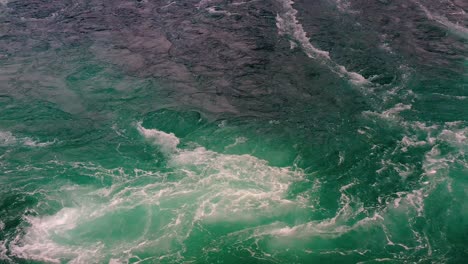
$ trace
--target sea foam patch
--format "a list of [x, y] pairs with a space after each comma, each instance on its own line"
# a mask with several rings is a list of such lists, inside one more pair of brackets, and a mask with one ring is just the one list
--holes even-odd
[[160, 147], [161, 147], [162, 151], [166, 153], [176, 152], [177, 150], [177, 146], [180, 142], [179, 138], [178, 138], [172, 133], [168, 133], [154, 129], [147, 129], [143, 127], [141, 122], [140, 122], [138, 123], [137, 124], [137, 128], [140, 133], [148, 140], [149, 140], [154, 144]]
[[10, 146], [18, 144], [29, 147], [45, 147], [53, 144], [57, 142], [57, 138], [52, 141], [41, 142], [37, 140], [35, 140], [29, 137], [17, 137], [12, 133], [8, 131], [0, 131], [0, 146]]
[[[186, 241], [199, 225], [207, 229], [223, 223], [234, 223], [240, 226], [256, 225], [273, 217], [284, 217], [293, 212], [305, 207], [303, 199], [288, 196], [288, 190], [292, 183], [303, 179], [305, 173], [299, 169], [269, 166], [267, 162], [250, 155], [231, 155], [214, 152], [201, 147], [183, 149], [178, 147], [180, 140], [173, 134], [154, 129], [147, 129], [137, 123], [136, 128], [149, 143], [159, 146], [168, 157], [168, 172], [144, 172], [140, 170], [132, 177], [128, 176], [114, 182], [110, 188], [92, 189], [78, 186], [63, 189], [73, 201], [74, 207], [65, 207], [53, 215], [45, 216], [24, 216], [29, 226], [25, 230], [25, 234], [9, 244], [14, 255], [21, 258], [54, 263], [66, 261], [72, 263], [100, 263], [110, 261], [128, 262], [142, 251], [151, 252], [157, 258], [168, 255], [164, 258], [172, 258], [183, 253]], [[95, 172], [96, 177], [101, 177], [106, 173], [115, 178], [115, 174], [110, 170], [98, 166], [89, 169]]]

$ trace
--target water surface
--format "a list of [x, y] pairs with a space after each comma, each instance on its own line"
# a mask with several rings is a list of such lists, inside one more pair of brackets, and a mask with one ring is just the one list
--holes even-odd
[[461, 263], [468, 258], [467, 157], [468, 146], [467, 3], [457, 0], [366, 1], [354, 0], [287, 1], [187, 0], [182, 1], [12, 0], [0, 2], [0, 263], [410, 263]]

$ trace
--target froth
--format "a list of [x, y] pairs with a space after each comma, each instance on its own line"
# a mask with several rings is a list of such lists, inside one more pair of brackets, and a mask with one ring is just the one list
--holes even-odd
[[[419, 7], [424, 13], [429, 20], [432, 20], [436, 22], [445, 27], [454, 33], [466, 39], [468, 39], [468, 29], [462, 25], [464, 24], [462, 23], [454, 23], [450, 21], [445, 17], [434, 13], [430, 11], [429, 10], [429, 9], [420, 2], [416, 0], [412, 0], [412, 2], [419, 6]], [[460, 8], [460, 10], [464, 15], [464, 10]], [[466, 15], [465, 18], [466, 20]]]
[[[135, 171], [135, 176], [116, 175], [113, 171], [96, 166], [93, 170], [97, 178], [107, 174], [111, 177], [119, 177], [110, 188], [91, 190], [78, 186], [65, 189], [75, 205], [73, 208], [65, 208], [50, 216], [29, 216], [25, 218], [30, 225], [24, 235], [9, 245], [12, 253], [18, 257], [53, 263], [67, 261], [71, 263], [101, 263], [111, 259], [125, 263], [135, 254], [143, 250], [153, 252], [155, 258], [160, 257], [175, 258], [184, 247], [184, 242], [190, 235], [195, 226], [227, 222], [252, 223], [275, 216], [288, 214], [302, 206], [303, 200], [287, 197], [288, 189], [292, 183], [303, 178], [304, 174], [301, 170], [284, 167], [272, 167], [265, 161], [249, 155], [230, 155], [214, 152], [201, 147], [190, 149], [177, 148], [179, 140], [174, 134], [146, 128], [138, 124], [138, 132], [152, 143], [166, 149], [169, 172], [146, 172], [141, 170]], [[137, 238], [114, 241], [110, 248], [104, 242], [98, 243], [91, 241], [106, 241], [99, 237], [85, 243], [82, 235], [100, 233], [96, 226], [106, 226], [112, 231], [116, 219], [115, 214], [119, 214], [119, 219], [136, 217], [139, 222], [136, 233], [141, 234]], [[82, 241], [78, 243], [70, 243], [70, 241]]]
[[0, 260], [10, 261], [11, 260], [7, 255], [7, 250], [8, 252], [6, 245], [6, 241], [4, 241], [0, 240]]
[[53, 144], [57, 142], [57, 140], [52, 141], [42, 142], [34, 140], [33, 139], [28, 137], [20, 138], [17, 137], [10, 132], [8, 131], [0, 131], [0, 146], [10, 146], [18, 144], [21, 144], [28, 147], [45, 147]]
[[278, 29], [278, 34], [290, 36], [295, 41], [290, 41], [291, 45], [291, 49], [295, 48], [296, 44], [299, 44], [302, 49], [308, 57], [316, 60], [324, 64], [332, 71], [340, 76], [349, 79], [353, 84], [361, 85], [369, 82], [368, 80], [358, 73], [349, 71], [343, 66], [338, 64], [331, 59], [329, 52], [319, 49], [312, 45], [309, 38], [302, 25], [298, 20], [296, 16], [298, 12], [293, 6], [294, 2], [291, 0], [278, 0], [282, 5], [283, 10], [276, 15], [276, 25]]
[[25, 220], [30, 223], [31, 227], [27, 229], [26, 235], [20, 239], [18, 237], [11, 247], [12, 253], [18, 257], [53, 263], [60, 263], [61, 258], [62, 259], [74, 258], [76, 254], [73, 253], [74, 249], [62, 246], [54, 242], [51, 237], [55, 235], [71, 229], [75, 226], [76, 219], [79, 217], [78, 209], [64, 208], [56, 214], [51, 216], [47, 216], [43, 218], [25, 217]]
[[221, 154], [207, 150], [202, 147], [191, 150], [184, 150], [173, 157], [171, 161], [172, 166], [186, 170], [196, 170], [203, 168], [201, 172], [205, 176], [187, 179], [187, 183], [194, 184], [192, 190], [202, 187], [205, 193], [205, 197], [196, 212], [195, 219], [218, 220], [222, 219], [232, 221], [250, 220], [265, 215], [273, 214], [280, 207], [296, 206], [293, 201], [284, 198], [290, 183], [301, 178], [303, 173], [292, 171], [288, 168], [277, 168], [268, 166], [267, 162], [248, 155], [231, 155]]
[[147, 129], [142, 126], [142, 122], [138, 122], [140, 123], [137, 123], [137, 128], [141, 135], [143, 135], [146, 139], [159, 146], [163, 152], [167, 154], [170, 153], [175, 152], [180, 141], [173, 133], [166, 133], [162, 131], [155, 129]]
[[6, 131], [0, 131], [0, 146], [6, 146], [11, 145], [16, 143], [17, 141], [16, 137], [10, 132]]
[[284, 11], [281, 13], [277, 14], [276, 21], [277, 28], [280, 35], [289, 35], [299, 42], [307, 55], [311, 58], [318, 59], [330, 59], [328, 52], [319, 49], [315, 47], [311, 44], [307, 34], [299, 22], [296, 17], [297, 11], [292, 6], [294, 2], [290, 0], [281, 1]]

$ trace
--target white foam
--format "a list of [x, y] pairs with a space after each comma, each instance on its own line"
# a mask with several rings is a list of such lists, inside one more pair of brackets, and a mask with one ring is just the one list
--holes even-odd
[[246, 1], [238, 0], [234, 0], [232, 1], [231, 1], [230, 5], [237, 6], [238, 6], [251, 3], [253, 2], [257, 2], [261, 0], [254, 0]]
[[401, 147], [402, 146], [401, 150], [404, 152], [407, 152], [409, 147], [417, 147], [424, 146], [428, 144], [428, 142], [422, 140], [418, 140], [416, 137], [416, 136], [409, 137], [405, 135], [400, 142]]
[[295, 15], [299, 12], [293, 8], [293, 0], [282, 0], [283, 7], [284, 11], [282, 13], [278, 13], [276, 17], [276, 25], [278, 29], [278, 33], [281, 35], [288, 35], [292, 37], [301, 44], [302, 47], [307, 56], [314, 59], [324, 59], [331, 60], [328, 52], [319, 49], [313, 46], [310, 42], [310, 40], [307, 36], [307, 34], [297, 19]]
[[[399, 143], [403, 152], [407, 151], [409, 147], [432, 147], [425, 154], [422, 166], [424, 172], [421, 176], [421, 188], [408, 192], [396, 192], [397, 197], [393, 201], [393, 208], [397, 209], [403, 206], [405, 211], [409, 208], [413, 208], [419, 217], [424, 214], [424, 199], [441, 183], [446, 183], [448, 192], [452, 192], [452, 186], [453, 180], [449, 174], [450, 168], [455, 164], [460, 164], [468, 168], [468, 164], [464, 162], [468, 143], [467, 137], [468, 135], [468, 130], [465, 125], [465, 122], [460, 121], [454, 122], [448, 122], [442, 125], [438, 125], [434, 124], [430, 125], [422, 122], [402, 122], [408, 129], [417, 131], [418, 133], [423, 132], [427, 133], [426, 140], [419, 140], [415, 135], [411, 136], [405, 136]], [[397, 171], [406, 175], [414, 173], [415, 167], [398, 163], [398, 165], [385, 160], [385, 166], [391, 165]], [[440, 143], [453, 145], [454, 150], [445, 153], [440, 150]], [[403, 110], [406, 107], [396, 107]]]
[[[263, 214], [259, 210], [256, 214], [255, 211], [261, 209], [272, 214], [271, 209], [293, 204], [293, 202], [283, 198], [290, 184], [297, 176], [296, 180], [301, 177], [301, 173], [296, 174], [288, 168], [277, 168], [268, 166], [266, 161], [260, 160], [249, 155], [231, 155], [219, 154], [200, 147], [193, 150], [184, 150], [173, 156], [171, 162], [172, 166], [187, 170], [194, 166], [200, 168], [204, 168], [203, 173], [207, 175], [196, 183], [201, 184], [206, 189], [205, 191], [213, 194], [203, 199], [196, 213], [196, 219], [207, 219], [216, 220], [223, 219], [231, 221], [238, 221], [251, 219], [254, 215]], [[221, 188], [222, 193], [218, 193]]]
[[61, 263], [65, 260], [70, 263], [95, 263], [98, 258], [96, 253], [102, 249], [102, 244], [97, 243], [89, 247], [83, 246], [62, 245], [54, 241], [54, 237], [66, 237], [66, 232], [76, 227], [79, 221], [87, 216], [87, 214], [75, 208], [64, 208], [55, 215], [43, 217], [24, 217], [32, 225], [26, 230], [26, 234], [22, 237], [17, 237], [10, 245], [11, 254], [20, 258], [46, 262], [49, 263]]
[[[427, 18], [436, 22], [445, 27], [454, 33], [466, 39], [468, 38], [468, 28], [464, 27], [462, 24], [458, 23], [454, 23], [450, 21], [445, 17], [434, 13], [430, 11], [429, 10], [429, 9], [420, 2], [416, 0], [410, 0], [414, 3], [420, 7], [420, 8], [425, 14]], [[464, 10], [460, 8], [460, 12], [461, 11], [464, 16], [465, 14]], [[466, 20], [466, 15], [465, 18]]]
[[8, 250], [7, 251], [6, 243], [7, 241], [0, 240], [0, 260], [11, 261], [11, 260], [8, 256], [7, 254]]
[[394, 53], [392, 49], [389, 44], [390, 43], [382, 43], [380, 46], [379, 44], [379, 48], [391, 54], [393, 54]]
[[291, 40], [289, 41], [290, 43], [290, 49], [292, 50], [298, 47], [297, 43], [295, 41]]
[[296, 229], [297, 231], [298, 227], [292, 227], [294, 228], [288, 227], [284, 227], [272, 231], [271, 234], [275, 235], [284, 236], [290, 236], [296, 234]]
[[235, 142], [225, 147], [225, 150], [232, 148], [239, 145], [247, 142], [249, 140], [245, 137], [237, 137], [235, 140]]
[[113, 259], [113, 258], [109, 260], [109, 264], [122, 264], [125, 262], [123, 262], [118, 259]]
[[[307, 222], [290, 227], [291, 226], [281, 226], [273, 225], [269, 228], [263, 231], [266, 234], [281, 237], [285, 237], [304, 238], [318, 236], [333, 238], [338, 237], [350, 231], [360, 227], [382, 222], [385, 219], [377, 212], [371, 216], [363, 217], [357, 217], [365, 210], [362, 204], [349, 195], [347, 191], [357, 184], [354, 182], [344, 185], [340, 189], [340, 207], [337, 211], [334, 217], [321, 220]], [[355, 218], [362, 218], [353, 224], [349, 224], [348, 220]]]
[[171, 2], [161, 7], [161, 9], [164, 9], [169, 7], [177, 3], [175, 2], [177, 1], [171, 1]]
[[418, 216], [422, 216], [423, 215], [424, 205], [424, 196], [423, 189], [417, 189], [419, 190], [414, 190], [406, 195], [406, 199], [416, 210], [418, 214]]
[[368, 83], [368, 80], [361, 75], [355, 72], [349, 72], [344, 66], [340, 65], [337, 64], [336, 66], [339, 71], [340, 75], [342, 76], [344, 75], [354, 83], [357, 84], [363, 84]]
[[57, 142], [57, 141], [55, 138], [54, 141], [41, 142], [37, 141], [36, 141], [28, 137], [26, 137], [25, 139], [24, 137], [23, 143], [25, 146], [34, 147], [44, 147], [49, 146]]
[[[137, 127], [140, 134], [152, 143], [167, 149], [169, 172], [135, 170], [134, 177], [125, 176], [126, 172], [119, 169], [107, 169], [88, 163], [72, 163], [72, 167], [89, 171], [86, 175], [97, 177], [115, 177], [114, 183], [111, 187], [94, 190], [75, 185], [63, 189], [73, 202], [74, 208], [65, 208], [50, 216], [29, 216], [25, 217], [31, 226], [25, 230], [25, 234], [10, 244], [12, 254], [21, 258], [54, 263], [66, 262], [75, 263], [101, 263], [107, 258], [126, 263], [136, 252], [160, 250], [154, 255], [177, 255], [178, 250], [184, 247], [183, 242], [190, 234], [194, 226], [203, 223], [232, 222], [246, 222], [250, 223], [277, 215], [286, 215], [300, 208], [304, 208], [305, 199], [288, 198], [288, 190], [292, 182], [303, 179], [304, 174], [301, 170], [268, 166], [267, 162], [249, 155], [227, 155], [208, 150], [202, 147], [191, 149], [178, 149], [179, 140], [174, 134], [145, 128], [139, 123]], [[104, 243], [83, 243], [81, 235], [96, 232], [95, 222], [104, 221], [111, 228], [116, 220], [112, 215], [117, 212], [121, 213], [125, 216], [132, 213], [135, 208], [146, 208], [142, 217], [141, 237], [114, 242], [110, 247]], [[75, 244], [62, 241], [81, 241]], [[96, 241], [103, 241], [96, 237]]]
[[407, 105], [402, 103], [398, 103], [393, 107], [383, 112], [382, 115], [383, 117], [390, 118], [394, 117], [400, 113], [401, 112], [406, 110], [410, 110], [412, 107], [411, 105]]
[[345, 13], [353, 13], [356, 11], [352, 11], [351, 8], [351, 2], [350, 4], [349, 0], [334, 0], [336, 4], [339, 11]]
[[[435, 125], [431, 126], [428, 126], [424, 124], [418, 123], [415, 127], [428, 133], [426, 143], [433, 147], [425, 155], [425, 159], [423, 164], [423, 168], [427, 176], [432, 176], [444, 172], [443, 177], [447, 177], [447, 173], [451, 165], [455, 163], [460, 163], [467, 167], [468, 167], [468, 163], [464, 162], [466, 153], [468, 149], [468, 129], [464, 122], [447, 122], [441, 127]], [[448, 143], [456, 149], [448, 153], [442, 154], [439, 148], [439, 144], [440, 142]], [[451, 180], [448, 177], [447, 180]]]
[[405, 213], [409, 213], [408, 208], [413, 208], [417, 214], [418, 216], [422, 216], [424, 213], [424, 198], [428, 196], [427, 193], [428, 189], [427, 191], [424, 186], [423, 188], [418, 189], [407, 192], [399, 192], [395, 193], [398, 197], [393, 199], [393, 209], [397, 209], [401, 206], [405, 208], [400, 210], [403, 211], [403, 209]]
[[390, 121], [395, 122], [403, 126], [408, 126], [408, 123], [401, 118], [400, 113], [404, 111], [406, 111], [412, 109], [412, 105], [402, 104], [404, 103], [399, 103], [394, 106], [380, 113], [379, 112], [365, 111], [362, 113], [365, 115], [376, 116], [379, 118]]
[[220, 14], [229, 16], [232, 15], [230, 12], [223, 10], [219, 10], [214, 7], [208, 7], [205, 9], [209, 12], [207, 13], [214, 14], [218, 14], [218, 15]]
[[166, 133], [162, 131], [155, 129], [147, 129], [141, 126], [142, 122], [138, 122], [140, 123], [137, 123], [137, 128], [138, 130], [146, 139], [159, 146], [163, 152], [167, 153], [171, 153], [176, 151], [177, 150], [177, 146], [180, 142], [179, 138], [178, 138], [172, 133]]
[[25, 146], [32, 147], [45, 147], [53, 144], [57, 142], [56, 138], [55, 140], [51, 142], [42, 142], [36, 141], [28, 137], [22, 138], [18, 138], [8, 131], [0, 131], [0, 146], [10, 146], [18, 144], [21, 144]]
[[443, 129], [438, 138], [439, 139], [444, 140], [444, 141], [453, 143], [455, 145], [462, 146], [466, 146], [468, 143], [468, 128], [464, 128], [460, 129]]
[[281, 237], [283, 236], [289, 237], [302, 238], [314, 236], [318, 236], [331, 238], [338, 237], [348, 232], [356, 229], [363, 226], [376, 223], [381, 222], [385, 219], [377, 213], [376, 213], [371, 217], [366, 217], [358, 221], [354, 224], [350, 226], [342, 223], [337, 223], [335, 218], [319, 221], [313, 221], [302, 224], [296, 225], [292, 227], [287, 226], [278, 228], [273, 228], [269, 231], [265, 232], [268, 234]]
[[333, 61], [331, 59], [329, 52], [317, 48], [313, 46], [302, 25], [298, 20], [296, 16], [298, 12], [293, 6], [294, 2], [291, 0], [278, 0], [282, 5], [283, 11], [277, 14], [276, 19], [276, 25], [278, 29], [278, 34], [282, 36], [285, 35], [289, 36], [295, 40], [290, 42], [291, 49], [295, 48], [296, 43], [300, 45], [302, 49], [308, 57], [316, 60], [326, 65], [334, 72], [340, 76], [348, 78], [353, 84], [361, 85], [369, 82], [368, 80], [358, 73], [348, 71], [345, 66], [340, 65]]
[[447, 98], [460, 100], [464, 100], [468, 99], [468, 96], [452, 95], [445, 94], [439, 93], [434, 93], [432, 94]]
[[438, 146], [434, 146], [431, 150], [425, 154], [425, 158], [423, 166], [423, 168], [427, 175], [433, 175], [440, 171], [440, 170], [444, 170], [448, 168], [449, 164], [453, 162], [454, 161], [453, 157], [450, 157], [442, 156]]
[[0, 131], [0, 146], [7, 146], [15, 144], [17, 141], [17, 139], [11, 132], [7, 131]]
[[339, 151], [339, 158], [338, 165], [340, 165], [344, 162], [345, 158], [345, 152], [343, 151]]

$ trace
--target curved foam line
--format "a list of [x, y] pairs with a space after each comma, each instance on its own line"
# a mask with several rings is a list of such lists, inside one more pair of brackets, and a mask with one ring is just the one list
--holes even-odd
[[[279, 35], [288, 35], [294, 39], [301, 47], [302, 49], [309, 58], [315, 59], [329, 67], [334, 72], [340, 76], [348, 78], [353, 84], [364, 84], [369, 82], [367, 79], [358, 73], [349, 71], [343, 66], [333, 61], [330, 56], [329, 52], [321, 50], [312, 45], [303, 27], [296, 17], [298, 11], [293, 6], [294, 2], [291, 0], [279, 0], [284, 10], [284, 13], [278, 13], [276, 19], [276, 27], [277, 25]], [[291, 42], [291, 48], [294, 48], [294, 42]]]

